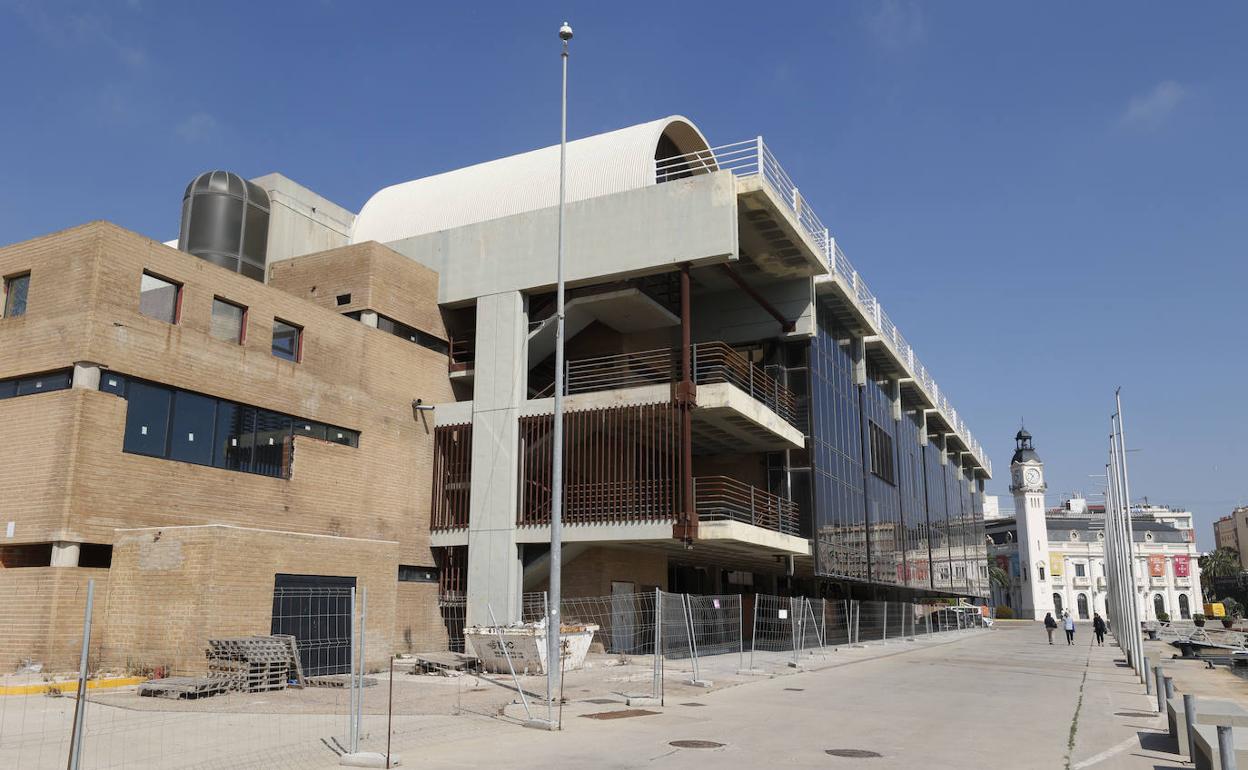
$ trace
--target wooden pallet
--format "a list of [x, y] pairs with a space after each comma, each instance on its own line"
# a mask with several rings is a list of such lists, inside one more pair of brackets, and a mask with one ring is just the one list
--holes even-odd
[[228, 688], [223, 680], [212, 676], [204, 677], [173, 677], [162, 679], [152, 680], [139, 685], [138, 692], [139, 696], [192, 700], [204, 697], [209, 697], [226, 692]]
[[223, 681], [229, 689], [245, 692], [260, 692], [285, 689], [292, 670], [296, 671], [297, 680], [303, 679], [293, 638], [288, 636], [254, 636], [237, 638], [209, 639], [206, 653], [209, 677]]

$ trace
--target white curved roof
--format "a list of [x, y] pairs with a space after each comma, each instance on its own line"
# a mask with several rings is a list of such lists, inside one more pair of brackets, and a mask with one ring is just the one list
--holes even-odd
[[[559, 184], [559, 146], [556, 145], [383, 188], [367, 201], [354, 222], [351, 243], [373, 240], [384, 243], [557, 205]], [[569, 142], [567, 146], [567, 200], [571, 202], [655, 184], [655, 152], [661, 137], [666, 133], [682, 153], [707, 149], [706, 139], [690, 121], [680, 116], [669, 117]]]

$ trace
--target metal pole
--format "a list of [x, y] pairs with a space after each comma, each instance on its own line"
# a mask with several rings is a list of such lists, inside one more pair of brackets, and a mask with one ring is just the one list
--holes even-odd
[[367, 596], [367, 585], [362, 589], [359, 636], [359, 672], [356, 702], [356, 712], [355, 745], [352, 750], [358, 753], [362, 727], [362, 704], [364, 689], [366, 642]]
[[356, 658], [358, 654], [358, 636], [359, 630], [356, 612], [357, 589], [353, 586], [350, 591], [351, 643], [351, 656], [349, 682], [348, 745], [350, 752], [354, 753], [356, 745], [356, 723], [355, 719], [357, 694], [356, 687]]
[[1187, 732], [1188, 741], [1189, 757], [1190, 761], [1195, 762], [1196, 752], [1196, 744], [1195, 713], [1197, 705], [1195, 696], [1191, 694], [1183, 694], [1183, 700], [1185, 728]]
[[390, 659], [389, 682], [389, 690], [387, 714], [387, 730], [386, 753], [386, 768], [391, 768], [392, 719], [393, 711], [393, 691], [394, 669], [394, 657], [392, 653]]
[[888, 601], [884, 602], [883, 612], [882, 641], [887, 642], [888, 609]]
[[655, 591], [654, 634], [654, 647], [653, 651], [654, 657], [652, 690], [654, 698], [661, 698], [662, 672], [661, 666], [663, 653], [661, 632], [662, 626], [662, 590], [656, 587]]
[[[531, 719], [532, 717], [523, 688], [516, 677], [515, 671], [510, 656], [502, 630], [497, 621], [491, 605], [487, 602], [487, 607], [501, 650], [502, 650], [514, 683], [522, 701], [526, 714], [526, 718]], [[552, 667], [549, 656], [546, 663], [548, 669]]]
[[757, 625], [758, 613], [759, 595], [755, 594], [754, 598], [753, 609], [751, 650], [751, 658], [750, 669], [754, 670], [754, 651], [756, 646], [757, 636]]
[[1172, 677], [1166, 676], [1163, 675], [1163, 681], [1165, 697], [1167, 701], [1174, 698], [1174, 686]]
[[692, 666], [692, 679], [694, 683], [700, 681], [695, 643], [692, 616], [691, 603], [688, 594], [682, 594], [683, 606], [688, 634], [688, 645]]
[[1122, 493], [1119, 499], [1119, 507], [1122, 513], [1126, 530], [1125, 540], [1130, 571], [1129, 576], [1133, 600], [1129, 609], [1131, 621], [1129, 631], [1132, 644], [1136, 650], [1137, 673], [1147, 682], [1146, 670], [1137, 666], [1142, 660], [1143, 654], [1137, 603], [1134, 601], [1135, 581], [1135, 569], [1133, 527], [1131, 517], [1129, 485], [1127, 472], [1120, 393], [1116, 389], [1115, 396], [1119, 411], [1115, 414], [1116, 426], [1117, 458]]
[[739, 649], [739, 661], [738, 668], [744, 668], [743, 630], [743, 596], [738, 594], [738, 627]]
[[555, 664], [560, 661], [561, 649], [561, 569], [563, 486], [563, 403], [565, 356], [565, 303], [564, 258], [566, 179], [568, 44], [573, 34], [566, 20], [558, 32], [562, 42], [561, 60], [562, 70], [558, 225], [556, 279], [557, 290], [554, 393], [553, 397], [552, 486], [551, 520], [550, 524], [549, 591], [547, 626], [547, 655], [548, 721], [555, 725], [555, 698], [561, 687], [561, 666]]
[[1150, 668], [1150, 663], [1147, 656], [1142, 656], [1143, 669], [1146, 673], [1145, 677], [1146, 693], [1148, 695], [1153, 695], [1152, 679], [1146, 675]]
[[94, 579], [89, 579], [84, 614], [82, 642], [80, 656], [78, 691], [75, 704], [74, 721], [72, 726], [71, 747], [68, 770], [78, 770], [80, 764], [85, 725], [88, 653], [90, 643], [94, 588]]
[[1228, 725], [1217, 725], [1217, 736], [1220, 761], [1222, 770], [1236, 770], [1236, 760], [1234, 748], [1233, 733], [1232, 727]]
[[797, 629], [798, 618], [795, 613], [795, 599], [790, 596], [790, 615], [791, 637], [793, 651], [794, 665], [799, 665], [799, 658], [798, 627]]

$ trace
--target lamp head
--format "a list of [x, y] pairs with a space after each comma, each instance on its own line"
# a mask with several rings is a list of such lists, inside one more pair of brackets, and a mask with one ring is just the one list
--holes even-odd
[[559, 29], [559, 36], [565, 43], [573, 38], [573, 31], [569, 24], [565, 21]]

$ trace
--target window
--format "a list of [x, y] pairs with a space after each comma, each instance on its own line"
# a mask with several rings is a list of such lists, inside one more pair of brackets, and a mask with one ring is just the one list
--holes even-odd
[[181, 298], [181, 285], [153, 275], [145, 271], [141, 280], [139, 310], [143, 315], [172, 324], [178, 322], [179, 318]]
[[293, 362], [301, 361], [302, 345], [302, 328], [279, 319], [274, 319], [272, 339], [272, 352], [274, 356]]
[[25, 315], [30, 277], [30, 273], [26, 273], [9, 277], [4, 280], [3, 318], [19, 317]]
[[1186, 620], [1191, 619], [1190, 606], [1188, 597], [1184, 594], [1179, 594], [1178, 598], [1179, 608], [1181, 619]]
[[66, 389], [70, 387], [71, 381], [71, 373], [67, 370], [63, 370], [44, 374], [4, 380], [0, 380], [0, 399], [15, 397]]
[[405, 582], [432, 583], [439, 583], [438, 572], [435, 567], [428, 567], [405, 565], [399, 565], [398, 570], [398, 582]]
[[228, 342], [242, 344], [245, 340], [245, 334], [246, 308], [219, 298], [213, 298], [210, 325], [210, 334], [213, 338]]
[[1063, 610], [1063, 603], [1061, 594], [1057, 593], [1053, 593], [1052, 596], [1055, 613], [1060, 616]]
[[352, 295], [349, 293], [343, 294], [336, 295], [336, 306], [342, 306], [347, 305], [351, 303]]
[[1041, 564], [1037, 566], [1037, 570], [1038, 580], [1042, 582], [1045, 580], [1045, 567]]
[[200, 394], [125, 377], [114, 372], [104, 372], [99, 389], [126, 399], [128, 403], [123, 451], [230, 470], [282, 478], [289, 477], [295, 435], [304, 435], [353, 447], [358, 446], [359, 432]]
[[1088, 598], [1086, 594], [1080, 593], [1077, 597], [1077, 607], [1079, 618], [1085, 620], [1089, 618], [1089, 611]]
[[[448, 342], [435, 336], [377, 313], [377, 329], [389, 333], [443, 355], [449, 355], [450, 347]], [[358, 321], [362, 321], [363, 311], [358, 310], [343, 313], [344, 316]]]
[[123, 442], [123, 451], [131, 453], [161, 457], [165, 455], [167, 430], [172, 398], [172, 393], [169, 389], [143, 382], [134, 381], [128, 385], [128, 401], [125, 431]]
[[205, 465], [211, 464], [213, 455], [213, 437], [217, 400], [209, 397], [184, 391], [177, 391], [174, 395], [171, 429], [169, 440], [169, 459]]
[[873, 421], [869, 421], [869, 432], [872, 474], [892, 485], [896, 484], [892, 436]]
[[1086, 577], [1086, 568], [1085, 564], [1081, 563], [1074, 564], [1075, 572], [1075, 577]]

